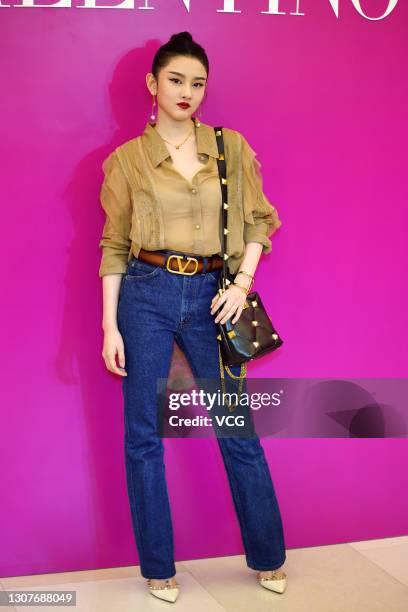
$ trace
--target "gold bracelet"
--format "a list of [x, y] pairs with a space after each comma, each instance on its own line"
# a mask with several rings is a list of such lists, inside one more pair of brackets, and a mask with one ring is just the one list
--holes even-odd
[[[253, 277], [247, 273], [245, 272], [243, 272], [245, 274], [251, 277], [251, 279], [248, 287], [247, 288], [248, 292], [249, 292], [253, 284]], [[238, 271], [237, 275], [240, 273], [242, 272], [239, 272]], [[235, 281], [234, 279], [234, 283], [235, 285]]]
[[245, 270], [239, 270], [237, 273], [237, 277], [239, 273], [240, 274], [246, 274], [246, 276], [249, 276], [250, 280], [251, 278], [251, 281], [252, 285], [254, 281], [254, 277], [249, 272], [245, 272]]
[[248, 291], [247, 288], [246, 288], [239, 284], [234, 282], [233, 285], [234, 286], [236, 286], [242, 289], [245, 293], [245, 295], [248, 295]]
[[237, 273], [237, 275], [240, 273], [244, 274], [248, 276], [252, 279], [254, 278], [254, 276], [247, 272], [243, 270], [239, 270]]

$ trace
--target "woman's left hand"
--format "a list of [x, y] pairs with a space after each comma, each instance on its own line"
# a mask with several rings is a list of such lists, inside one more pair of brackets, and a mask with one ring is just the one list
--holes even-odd
[[224, 304], [223, 308], [218, 313], [214, 321], [216, 323], [220, 322], [223, 324], [228, 320], [236, 313], [234, 318], [231, 320], [234, 325], [240, 317], [247, 297], [243, 290], [233, 284], [231, 284], [221, 296], [218, 294], [213, 297], [211, 304], [211, 314], [213, 314]]

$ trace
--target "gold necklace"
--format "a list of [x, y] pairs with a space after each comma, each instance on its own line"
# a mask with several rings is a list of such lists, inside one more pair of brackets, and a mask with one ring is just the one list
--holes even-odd
[[185, 139], [184, 138], [183, 142], [178, 145], [174, 145], [174, 144], [167, 140], [162, 137], [157, 129], [158, 128], [154, 128], [160, 136], [164, 142], [165, 142], [172, 145], [173, 146], [177, 149], [178, 149], [185, 143], [192, 133], [195, 127], [194, 123], [192, 127], [192, 128]]

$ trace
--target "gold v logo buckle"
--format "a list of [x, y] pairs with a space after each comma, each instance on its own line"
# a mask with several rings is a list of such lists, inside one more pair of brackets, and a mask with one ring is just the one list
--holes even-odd
[[[171, 254], [167, 260], [166, 269], [170, 272], [178, 274], [193, 275], [197, 272], [198, 268], [198, 259], [188, 256], [183, 266], [183, 262], [184, 256], [180, 255]], [[170, 266], [170, 259], [175, 258], [178, 262], [178, 270], [173, 270]], [[188, 265], [191, 260], [196, 263], [195, 269], [191, 272], [186, 271]]]

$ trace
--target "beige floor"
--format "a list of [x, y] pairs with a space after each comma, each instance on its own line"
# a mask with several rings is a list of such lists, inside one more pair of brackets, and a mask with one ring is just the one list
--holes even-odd
[[[92, 571], [26, 576], [0, 579], [0, 590], [30, 589], [35, 590], [76, 590], [76, 607], [67, 607], [78, 612], [145, 612], [176, 609], [180, 612], [223, 612], [260, 612], [266, 610], [298, 612], [408, 612], [408, 536], [394, 538], [356, 542], [347, 544], [288, 550], [284, 568], [288, 576], [288, 585], [284, 594], [273, 593], [257, 585], [254, 571], [247, 568], [244, 556], [222, 557], [180, 562], [176, 563], [178, 580], [181, 586], [181, 593], [175, 604], [158, 600], [148, 592], [145, 579], [140, 576], [139, 566]], [[27, 606], [5, 607], [1, 605], [1, 610], [13, 610], [20, 611], [33, 609]], [[56, 608], [35, 606], [36, 611], [45, 612]]]

